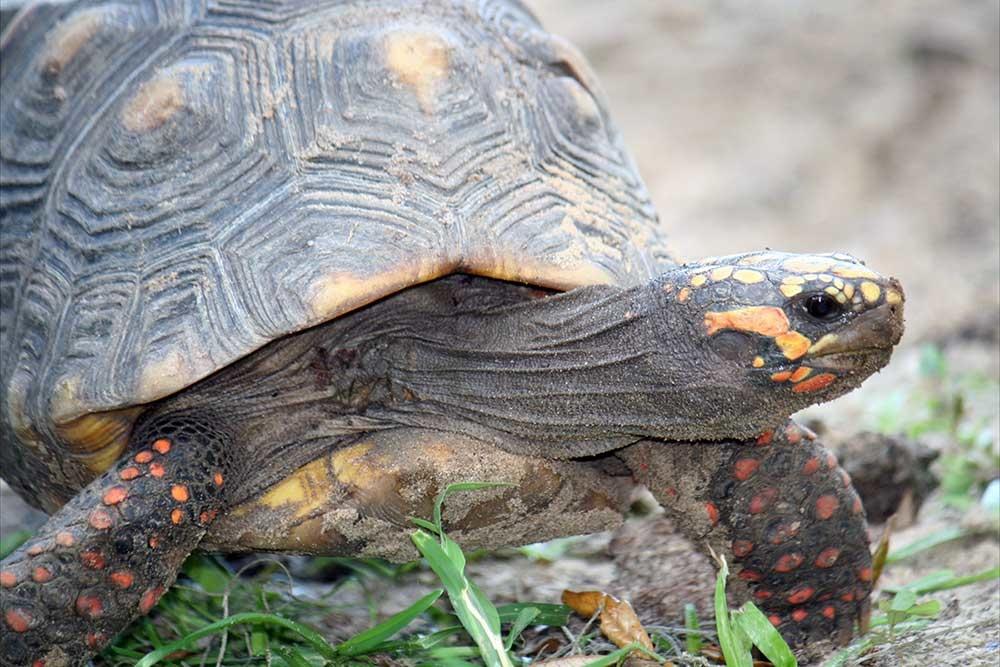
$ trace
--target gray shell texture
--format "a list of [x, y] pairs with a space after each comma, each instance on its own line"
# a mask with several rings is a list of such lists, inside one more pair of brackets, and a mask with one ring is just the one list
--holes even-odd
[[3, 36], [0, 108], [0, 371], [4, 446], [52, 435], [54, 427], [88, 414], [144, 404], [175, 392], [277, 338], [317, 324], [408, 286], [458, 271], [562, 289], [598, 282], [628, 284], [646, 279], [673, 263], [658, 221], [588, 65], [566, 41], [546, 33], [520, 4], [498, 0], [417, 2], [160, 1], [42, 5], [17, 17]]

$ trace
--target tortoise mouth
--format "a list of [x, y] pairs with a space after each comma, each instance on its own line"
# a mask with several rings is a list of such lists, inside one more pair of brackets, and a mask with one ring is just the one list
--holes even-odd
[[892, 347], [871, 347], [856, 350], [831, 352], [823, 354], [811, 355], [807, 357], [810, 366], [819, 369], [841, 371], [868, 369], [874, 370], [883, 366], [887, 363], [891, 355]]

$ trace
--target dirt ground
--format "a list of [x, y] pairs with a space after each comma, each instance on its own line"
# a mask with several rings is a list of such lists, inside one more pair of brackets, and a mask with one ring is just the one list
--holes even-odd
[[[853, 394], [807, 413], [841, 436], [863, 428], [868, 408], [888, 391], [914, 381], [918, 348], [929, 341], [943, 346], [952, 363], [1000, 378], [1000, 1], [906, 0], [815, 2], [780, 0], [690, 2], [686, 0], [528, 0], [548, 28], [575, 43], [590, 60], [678, 253], [690, 259], [768, 247], [791, 251], [845, 251], [865, 259], [879, 271], [897, 276], [906, 288], [907, 333], [891, 367]], [[510, 599], [556, 601], [563, 587], [598, 587], [636, 592], [642, 586], [625, 580], [656, 553], [684, 552], [663, 529], [645, 528], [588, 542], [590, 552], [549, 565], [518, 559], [484, 559], [470, 566], [485, 590], [502, 602]], [[1000, 588], [995, 581], [936, 595], [947, 605], [944, 615], [924, 631], [863, 661], [867, 665], [996, 665], [1000, 659]], [[887, 583], [909, 581], [937, 568], [969, 573], [1000, 563], [1000, 548], [995, 537], [935, 550], [887, 573]], [[956, 521], [983, 521], [982, 517], [954, 514], [932, 498], [912, 526], [895, 535], [899, 546]], [[0, 534], [38, 519], [19, 511], [18, 502], [4, 487]], [[996, 432], [1000, 402], [998, 396], [990, 427]]]

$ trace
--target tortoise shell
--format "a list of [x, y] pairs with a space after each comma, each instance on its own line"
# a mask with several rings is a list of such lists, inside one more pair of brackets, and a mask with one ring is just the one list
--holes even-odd
[[38, 7], [21, 14], [3, 35], [0, 110], [0, 324], [5, 462], [58, 436], [68, 449], [61, 476], [71, 484], [84, 482], [114, 459], [104, 446], [129, 426], [133, 408], [178, 391], [275, 339], [323, 322], [414, 284], [457, 271], [559, 289], [601, 282], [634, 283], [672, 265], [662, 229], [588, 65], [568, 43], [545, 32], [524, 6], [503, 0], [378, 3], [378, 9], [339, 1], [270, 3], [224, 0], [205, 2], [96, 2]]

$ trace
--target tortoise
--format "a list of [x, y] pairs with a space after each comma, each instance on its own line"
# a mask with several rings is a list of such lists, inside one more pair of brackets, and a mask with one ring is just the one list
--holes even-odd
[[436, 494], [453, 481], [507, 482], [512, 486], [471, 493], [445, 511], [446, 527], [463, 546], [501, 546], [605, 529], [620, 523], [635, 485], [646, 485], [698, 547], [729, 555], [737, 593], [753, 597], [792, 643], [846, 638], [867, 608], [872, 576], [863, 507], [835, 458], [788, 416], [808, 405], [843, 395], [886, 364], [904, 329], [901, 285], [846, 254], [787, 254], [768, 250], [685, 263], [675, 258], [592, 72], [574, 47], [543, 30], [530, 12], [514, 0], [350, 2], [159, 1], [39, 5], [16, 16], [2, 38], [0, 295], [2, 476], [25, 500], [51, 514], [46, 525], [2, 564], [3, 664], [75, 665], [98, 651], [135, 618], [151, 610], [193, 550], [229, 553], [264, 551], [413, 558], [410, 517], [428, 517]]

